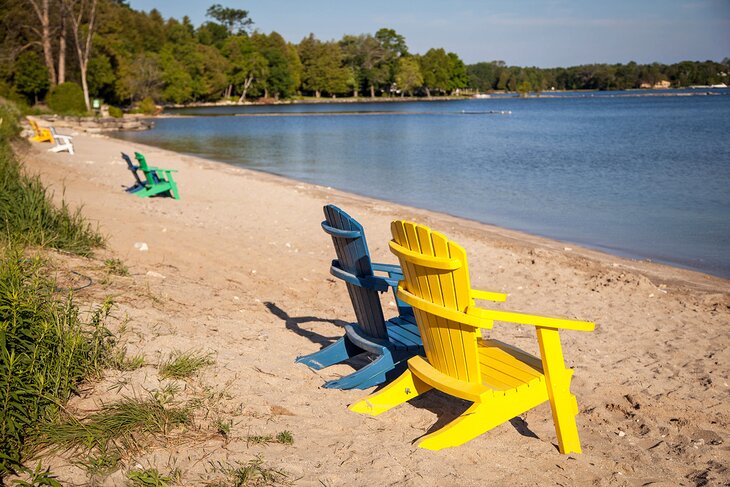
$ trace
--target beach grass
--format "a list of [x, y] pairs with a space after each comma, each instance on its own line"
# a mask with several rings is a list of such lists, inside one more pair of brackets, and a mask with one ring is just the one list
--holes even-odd
[[214, 465], [214, 470], [218, 473], [223, 475], [223, 479], [205, 484], [208, 487], [217, 487], [230, 486], [234, 487], [261, 486], [279, 486], [290, 485], [287, 473], [282, 470], [271, 467], [266, 464], [261, 456], [258, 456], [244, 464], [239, 463], [235, 464], [220, 464]]
[[127, 476], [130, 481], [129, 486], [132, 487], [166, 487], [170, 486], [173, 480], [172, 476], [161, 474], [157, 468], [148, 468], [146, 469], [133, 469], [128, 472]]
[[121, 259], [115, 258], [109, 258], [104, 261], [104, 265], [107, 273], [116, 275], [121, 276], [129, 276], [129, 270], [125, 263]]
[[201, 369], [206, 366], [211, 365], [216, 362], [212, 358], [212, 354], [199, 351], [173, 351], [167, 360], [160, 364], [159, 369], [160, 376], [163, 378], [182, 379], [190, 378]]
[[103, 405], [100, 410], [81, 420], [71, 417], [52, 425], [47, 426], [40, 440], [41, 446], [57, 449], [73, 449], [103, 452], [113, 451], [122, 452], [137, 450], [144, 436], [166, 435], [175, 428], [190, 424], [192, 420], [192, 410], [184, 406], [173, 406], [169, 404], [169, 395], [165, 393], [151, 393], [147, 398], [129, 397], [113, 403]]

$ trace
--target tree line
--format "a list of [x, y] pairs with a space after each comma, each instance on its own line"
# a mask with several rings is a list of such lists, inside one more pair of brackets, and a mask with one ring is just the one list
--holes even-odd
[[409, 52], [405, 38], [392, 29], [382, 28], [373, 34], [345, 35], [339, 40], [324, 41], [311, 34], [294, 45], [275, 31], [268, 34], [256, 30], [248, 11], [214, 4], [207, 11], [206, 21], [196, 28], [187, 17], [165, 19], [156, 9], [147, 13], [133, 10], [124, 0], [4, 0], [0, 18], [0, 96], [25, 98], [30, 104], [42, 100], [58, 85], [71, 82], [81, 85], [87, 109], [93, 97], [118, 106], [126, 106], [145, 99], [160, 103], [179, 104], [225, 100], [286, 99], [298, 96], [329, 97], [387, 97], [453, 95], [468, 91], [487, 92], [497, 90], [522, 92], [555, 89], [627, 89], [666, 80], [676, 87], [727, 82], [730, 61], [683, 62], [671, 65], [603, 64], [547, 69], [507, 66], [502, 60], [466, 65], [457, 54], [435, 47], [420, 55]]

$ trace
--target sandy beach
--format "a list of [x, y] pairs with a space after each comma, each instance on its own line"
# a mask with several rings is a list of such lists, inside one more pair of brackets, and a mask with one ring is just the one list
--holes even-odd
[[[672, 267], [628, 259], [433, 212], [393, 204], [98, 135], [74, 134], [76, 155], [47, 153], [48, 145], [34, 144], [20, 156], [29, 172], [37, 172], [59, 200], [62, 194], [108, 237], [107, 247], [90, 260], [56, 254], [58, 264], [93, 278], [93, 284], [75, 294], [79, 301], [90, 306], [111, 295], [116, 303], [110, 323], [131, 355], [144, 354], [148, 365], [132, 372], [111, 371], [72, 400], [69, 409], [81, 415], [120, 397], [145, 394], [171, 381], [159, 379], [156, 365], [176, 349], [210, 351], [215, 361], [194, 379], [180, 382], [179, 399], [200, 398], [195, 423], [188, 431], [148, 444], [118, 471], [101, 480], [90, 479], [69, 451], [44, 460], [66, 485], [125, 485], [127, 469], [137, 464], [180, 473], [180, 485], [202, 485], [216, 477], [216, 465], [245, 463], [259, 455], [267, 465], [284, 471], [295, 486], [402, 485], [474, 486], [491, 485], [730, 485], [730, 405], [730, 281]], [[434, 391], [373, 419], [346, 409], [370, 391], [323, 389], [322, 383], [353, 371], [351, 365], [338, 365], [316, 372], [293, 362], [297, 356], [315, 351], [343, 335], [342, 324], [355, 319], [345, 286], [327, 272], [334, 252], [330, 238], [320, 228], [323, 204], [338, 204], [363, 224], [374, 261], [397, 263], [388, 249], [390, 221], [399, 218], [424, 223], [459, 242], [467, 250], [474, 287], [508, 293], [509, 301], [498, 308], [594, 321], [595, 333], [561, 332], [567, 365], [575, 369], [572, 387], [581, 411], [577, 418], [583, 455], [559, 455], [550, 408], [546, 403], [462, 446], [435, 452], [415, 448], [413, 441], [443, 425], [465, 410], [468, 404]], [[140, 199], [122, 190], [134, 181], [119, 153], [143, 152], [151, 165], [175, 169], [182, 200], [167, 198]], [[497, 325], [488, 335], [537, 354], [535, 332], [528, 326]], [[249, 436], [274, 434], [290, 430], [294, 444], [252, 444]], [[131, 276], [105, 276], [103, 259], [113, 257], [125, 261]], [[233, 420], [228, 438], [217, 433], [213, 425], [217, 419]], [[382, 296], [387, 318], [397, 313], [392, 293]]]

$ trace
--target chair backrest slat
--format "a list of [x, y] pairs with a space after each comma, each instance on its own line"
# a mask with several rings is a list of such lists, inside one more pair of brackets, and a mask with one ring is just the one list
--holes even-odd
[[[342, 269], [358, 277], [365, 277], [373, 275], [372, 265], [362, 226], [345, 212], [333, 205], [324, 206], [325, 223], [335, 229], [352, 232], [357, 232], [357, 236], [351, 236], [345, 237], [331, 234], [338, 261]], [[377, 291], [348, 283], [346, 284], [358, 323], [367, 334], [374, 338], [387, 339], [387, 332], [379, 296]]]
[[[438, 232], [433, 232], [425, 226], [403, 221], [394, 221], [391, 226], [393, 241], [400, 247], [417, 254], [409, 256], [402, 253], [398, 254], [405, 280], [404, 286], [407, 291], [420, 298], [447, 309], [464, 312], [471, 303], [471, 294], [465, 250]], [[441, 372], [457, 379], [468, 382], [481, 383], [481, 373], [477, 348], [477, 341], [480, 335], [480, 331], [471, 325], [455, 320], [443, 318], [414, 306], [414, 313], [424, 344], [425, 351], [430, 364]], [[445, 269], [443, 263], [446, 259], [462, 263], [457, 268]], [[434, 265], [427, 264], [430, 257]]]

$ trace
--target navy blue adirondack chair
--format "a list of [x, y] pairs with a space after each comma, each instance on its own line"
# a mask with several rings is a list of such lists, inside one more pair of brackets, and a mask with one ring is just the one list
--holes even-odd
[[[349, 389], [354, 388], [364, 389], [385, 381], [387, 373], [397, 368], [403, 368], [408, 358], [424, 352], [420, 335], [410, 306], [397, 299], [399, 316], [385, 321], [378, 292], [395, 291], [399, 279], [403, 277], [400, 266], [372, 263], [362, 225], [334, 205], [328, 205], [324, 207], [325, 219], [320, 225], [332, 237], [337, 257], [332, 263], [329, 273], [345, 282], [354, 308], [357, 322], [345, 325], [345, 335], [336, 342], [315, 353], [297, 358], [296, 361], [318, 370], [364, 353], [369, 353], [378, 356], [373, 362], [351, 374], [324, 384], [326, 388]], [[374, 275], [374, 271], [387, 273], [388, 277]]]
[[122, 152], [121, 155], [127, 164], [128, 168], [133, 175], [136, 181], [134, 185], [129, 187], [124, 190], [131, 193], [133, 193], [140, 190], [145, 188], [145, 185], [140, 178], [137, 172], [139, 170], [139, 166], [135, 166], [128, 155]]

